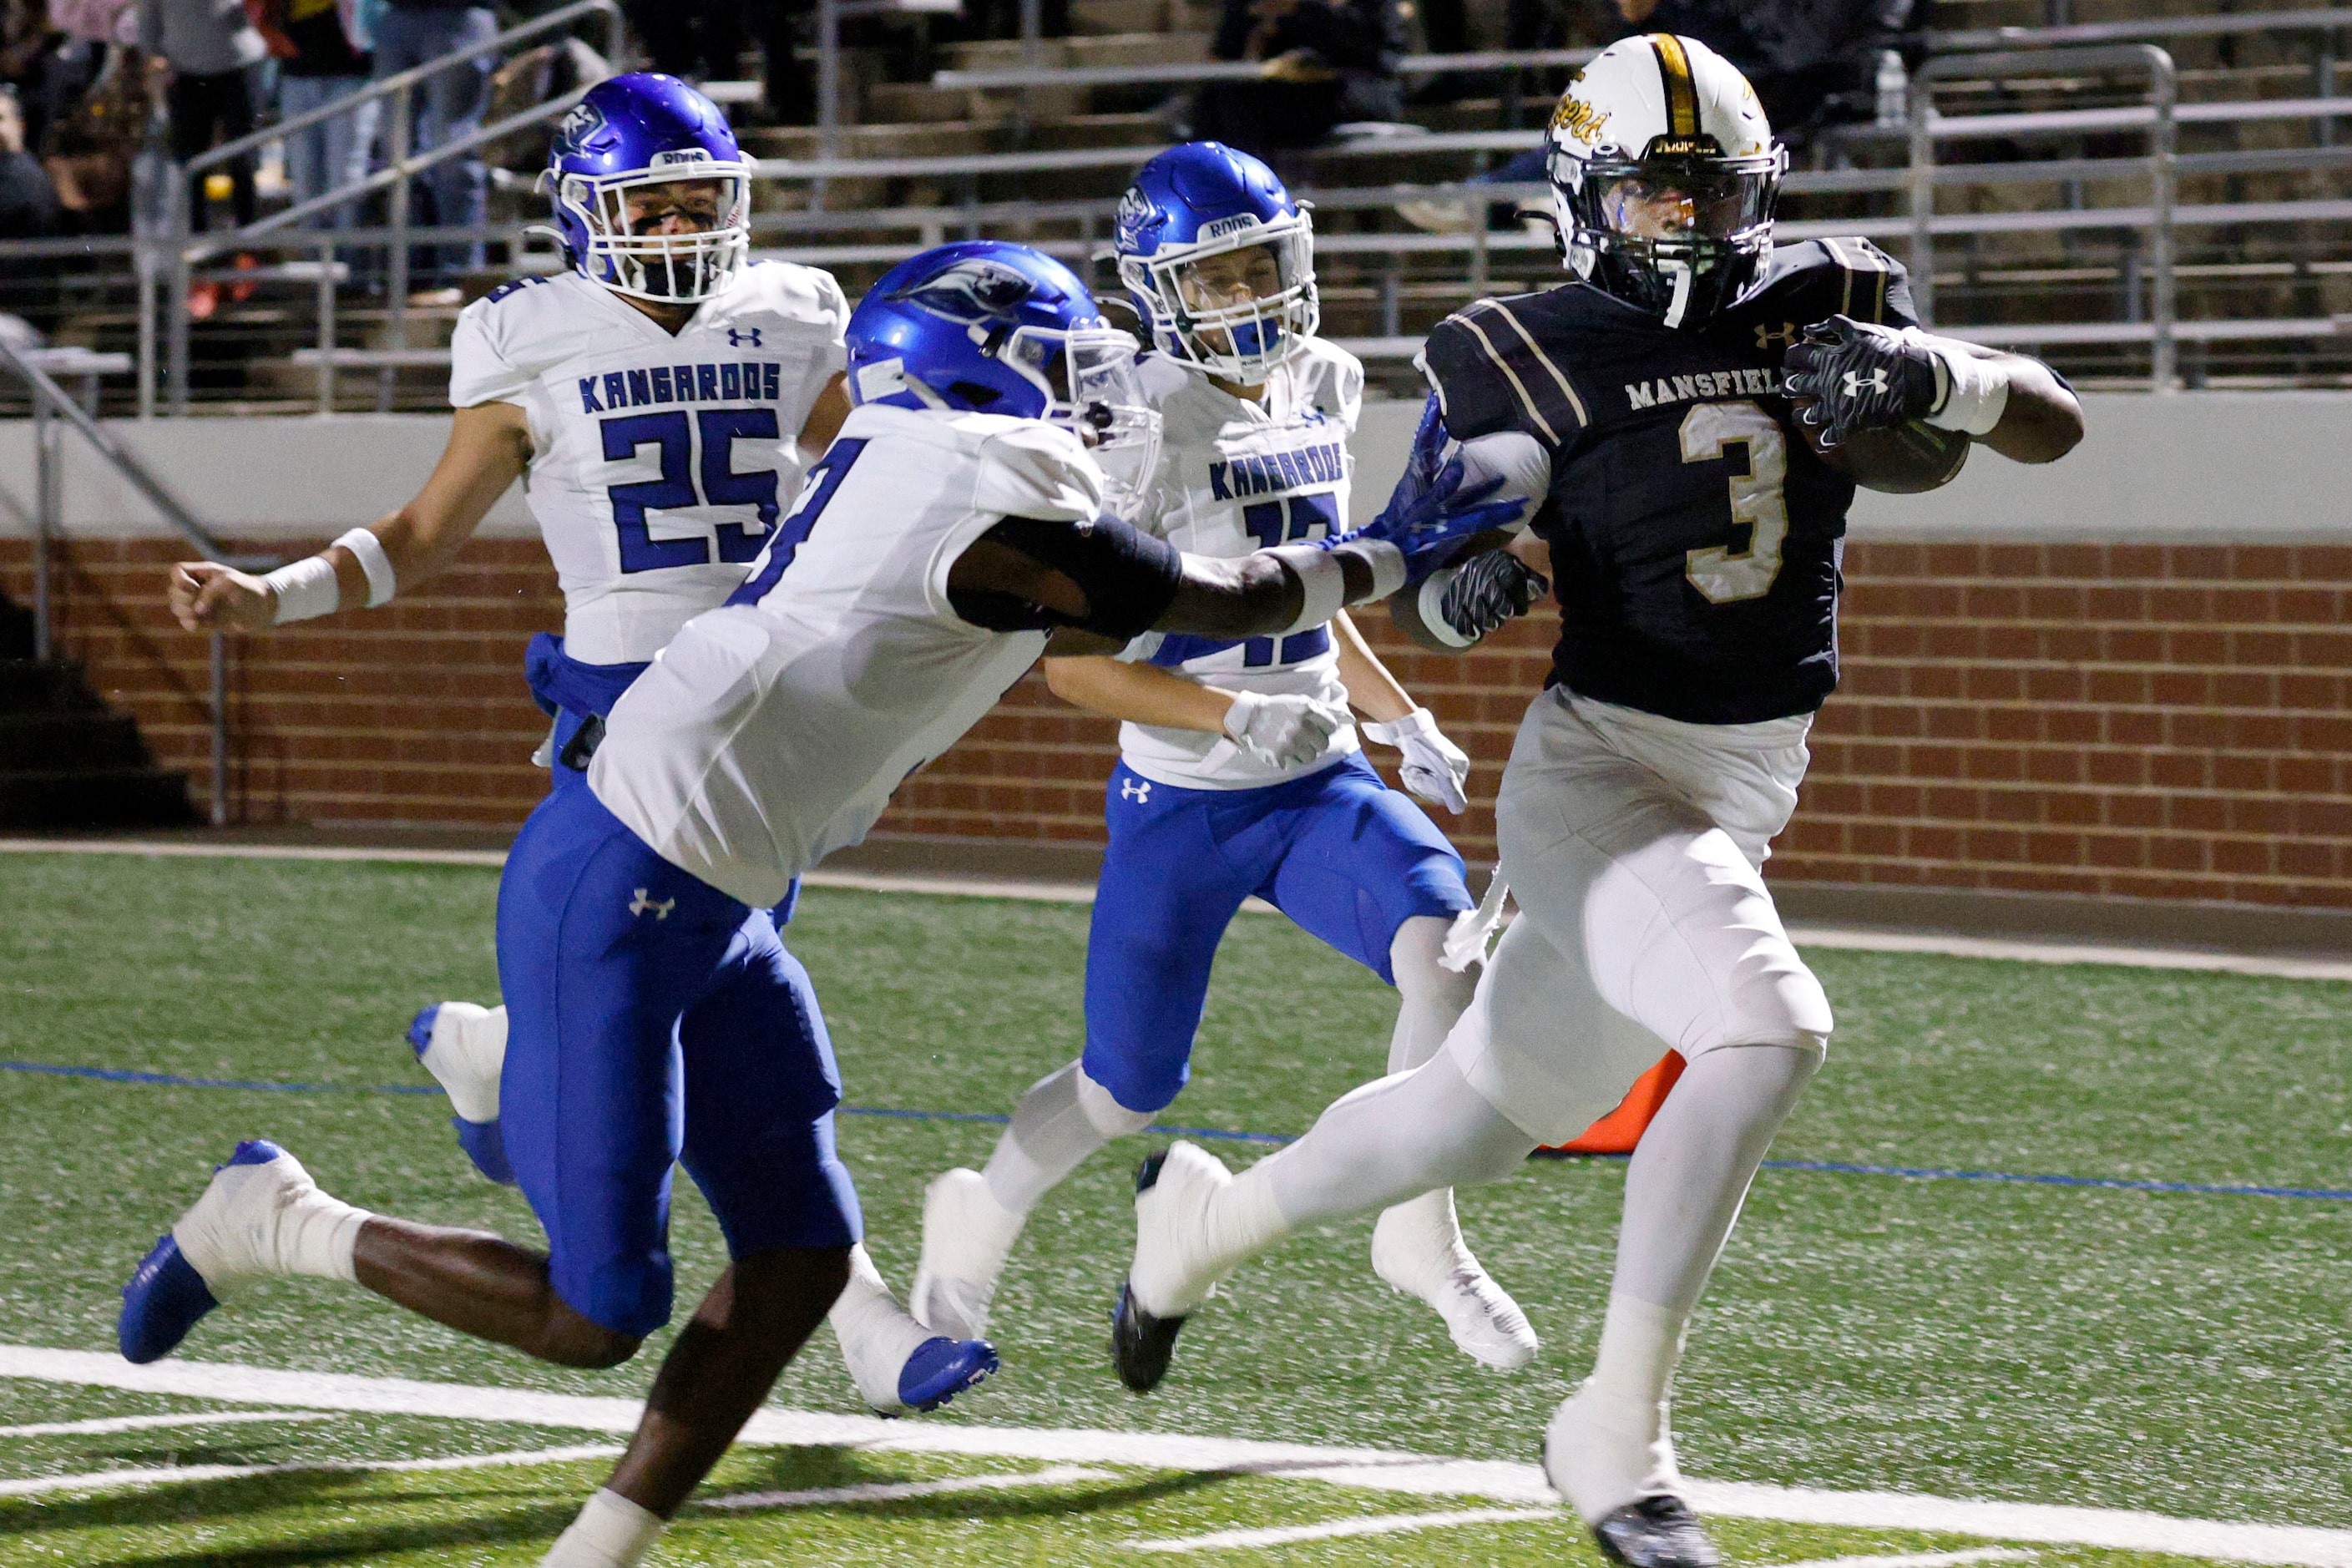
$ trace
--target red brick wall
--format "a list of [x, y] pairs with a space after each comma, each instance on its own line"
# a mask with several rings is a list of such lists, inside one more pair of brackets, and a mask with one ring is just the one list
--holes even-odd
[[[2352, 907], [2352, 547], [1855, 543], [1849, 552], [1845, 686], [1822, 716], [1803, 804], [1772, 865], [1776, 879], [2225, 900], [2253, 904]], [[452, 574], [390, 607], [247, 640], [235, 659], [238, 815], [251, 821], [400, 820], [482, 824], [517, 821], [541, 788], [525, 759], [542, 728], [519, 681], [527, 635], [561, 619], [551, 574], [534, 541], [478, 542]], [[1113, 727], [1059, 705], [1033, 674], [961, 746], [904, 787], [885, 831], [1095, 841]], [[157, 753], [205, 784], [204, 643], [173, 629], [159, 605], [163, 541], [77, 542], [60, 570], [60, 634], [105, 694], [138, 714]], [[1400, 647], [1377, 611], [1364, 623], [1397, 670], [1482, 763], [1478, 792], [1489, 799], [1510, 734], [1546, 667], [1541, 626], [1523, 625], [1471, 655], [1452, 658]], [[1491, 854], [1492, 817], [1482, 804], [1452, 827], [1467, 855]], [[26, 550], [0, 541], [0, 588], [26, 598]]]

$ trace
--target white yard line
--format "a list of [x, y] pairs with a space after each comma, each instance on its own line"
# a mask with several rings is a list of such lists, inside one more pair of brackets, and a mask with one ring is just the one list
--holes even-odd
[[2016, 1548], [1990, 1547], [1950, 1552], [1852, 1556], [1810, 1560], [1794, 1563], [1772, 1565], [1772, 1568], [1958, 1568], [1958, 1564], [2029, 1560], [2036, 1553]]
[[[951, 1426], [768, 1408], [752, 1417], [743, 1440], [764, 1446], [824, 1446], [1196, 1471], [1236, 1471], [1420, 1496], [1462, 1496], [1529, 1506], [1557, 1503], [1538, 1466], [1517, 1462], [1444, 1458], [1381, 1450], [1144, 1432]], [[2352, 1530], [2183, 1519], [2136, 1510], [1956, 1500], [1903, 1493], [1837, 1492], [1736, 1482], [1692, 1481], [1687, 1499], [1702, 1514], [1873, 1530], [1904, 1530], [2005, 1541], [2069, 1544], [2303, 1568], [2352, 1568]], [[641, 1406], [638, 1400], [260, 1368], [174, 1359], [135, 1367], [112, 1354], [0, 1344], [0, 1376], [261, 1405], [417, 1415], [616, 1433], [633, 1430]]]
[[873, 1483], [825, 1489], [730, 1494], [696, 1502], [698, 1508], [735, 1510], [801, 1508], [888, 1501], [957, 1493], [1072, 1484], [1117, 1479], [1112, 1472], [1082, 1466], [1054, 1466], [1035, 1471], [950, 1478], [922, 1482]]
[[[2352, 980], [2352, 961], [2110, 943], [2036, 941], [1821, 925], [1795, 925], [1789, 931], [1800, 947], [1924, 953], [2056, 963], [2090, 963], [2336, 981]], [[46, 838], [0, 836], [0, 853], [81, 853], [186, 858], [441, 864], [499, 868], [506, 858], [501, 851], [187, 842], [172, 840]], [[1037, 879], [969, 878], [914, 873], [819, 870], [802, 879], [810, 888], [1080, 904], [1091, 904], [1096, 889], [1088, 883]], [[1253, 897], [1243, 905], [1247, 912], [1276, 913], [1272, 905]]]
[[1305, 1542], [1486, 1523], [1546, 1520], [1558, 1521], [1569, 1517], [1558, 1508], [1545, 1509], [1488, 1509], [1421, 1514], [1364, 1516], [1306, 1525], [1224, 1531], [1192, 1537], [1135, 1541], [1121, 1543], [1125, 1550], [1165, 1553], [1269, 1547]]
[[338, 1413], [270, 1410], [194, 1413], [120, 1416], [75, 1421], [0, 1426], [0, 1438], [110, 1434], [149, 1429], [263, 1423], [280, 1424], [339, 1420]]
[[280, 1475], [328, 1473], [410, 1473], [543, 1465], [617, 1456], [621, 1450], [613, 1445], [590, 1445], [537, 1450], [405, 1460], [302, 1461], [247, 1466], [216, 1465], [122, 1469], [0, 1481], [0, 1497], [23, 1497], [63, 1491], [82, 1491], [144, 1488]]

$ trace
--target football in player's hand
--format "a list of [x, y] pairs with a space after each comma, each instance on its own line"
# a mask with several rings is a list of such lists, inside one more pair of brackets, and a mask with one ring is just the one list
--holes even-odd
[[1818, 426], [1798, 424], [1813, 450], [1830, 466], [1849, 475], [1862, 488], [1892, 494], [1916, 494], [1933, 490], [1949, 482], [1960, 472], [1973, 443], [1969, 436], [1914, 420], [1893, 427], [1853, 433], [1836, 447], [1822, 447]]

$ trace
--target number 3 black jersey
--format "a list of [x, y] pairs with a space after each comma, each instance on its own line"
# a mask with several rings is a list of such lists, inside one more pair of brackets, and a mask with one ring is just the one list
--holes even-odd
[[1840, 238], [1777, 247], [1759, 284], [1702, 331], [1677, 331], [1581, 282], [1531, 295], [1478, 301], [1446, 320], [1431, 334], [1421, 362], [1457, 440], [1515, 429], [1538, 439], [1552, 458], [1550, 492], [1533, 526], [1549, 548], [1562, 624], [1552, 679], [1588, 697], [1692, 722], [1729, 725], [1815, 710], [1837, 684], [1836, 616], [1843, 536], [1855, 486], [1812, 454], [1780, 389], [1782, 353], [1803, 328], [1835, 313], [1901, 328], [1915, 320], [1903, 267], [1864, 240]]

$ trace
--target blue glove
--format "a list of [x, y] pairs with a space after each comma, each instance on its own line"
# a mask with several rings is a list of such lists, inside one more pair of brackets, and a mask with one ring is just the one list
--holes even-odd
[[1416, 583], [1445, 563], [1472, 535], [1487, 530], [1506, 528], [1517, 520], [1525, 505], [1520, 500], [1488, 500], [1506, 482], [1499, 476], [1465, 487], [1464, 465], [1458, 457], [1439, 468], [1425, 489], [1415, 490], [1410, 482], [1402, 483], [1382, 512], [1363, 528], [1343, 537], [1350, 541], [1388, 543], [1398, 549], [1404, 559], [1407, 584]]

